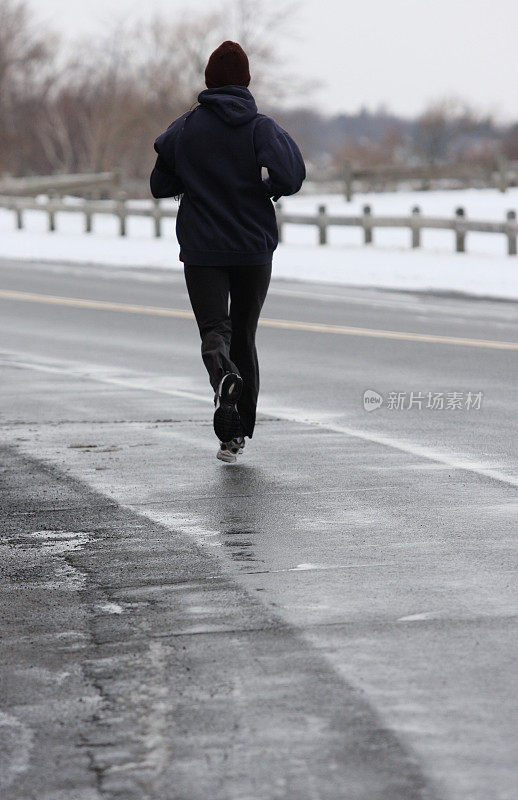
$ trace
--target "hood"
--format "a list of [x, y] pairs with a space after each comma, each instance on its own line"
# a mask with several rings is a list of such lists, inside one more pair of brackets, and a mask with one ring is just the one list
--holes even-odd
[[238, 126], [246, 123], [253, 119], [257, 114], [257, 107], [254, 98], [250, 92], [246, 87], [234, 85], [229, 85], [210, 89], [206, 89], [199, 94], [198, 99], [201, 106], [211, 109], [216, 114], [226, 123], [231, 126]]

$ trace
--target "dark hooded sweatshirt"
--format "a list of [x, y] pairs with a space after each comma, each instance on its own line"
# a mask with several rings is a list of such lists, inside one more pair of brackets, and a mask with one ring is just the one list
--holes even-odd
[[[258, 113], [253, 96], [246, 87], [230, 85], [202, 91], [198, 98], [200, 105], [178, 118], [156, 139], [154, 146], [158, 156], [150, 181], [152, 194], [156, 198], [182, 195], [176, 225], [181, 260], [188, 264], [204, 266], [257, 265], [269, 263], [278, 241], [275, 211], [271, 198], [297, 193], [305, 177], [304, 161], [295, 142], [272, 118]], [[269, 177], [262, 181], [261, 167], [266, 167]]]

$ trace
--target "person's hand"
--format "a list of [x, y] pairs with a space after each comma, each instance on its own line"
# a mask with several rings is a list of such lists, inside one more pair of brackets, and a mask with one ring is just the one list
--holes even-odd
[[274, 190], [272, 186], [270, 178], [265, 178], [262, 182], [266, 192], [269, 198], [276, 202], [280, 199], [281, 195], [277, 194], [274, 194]]

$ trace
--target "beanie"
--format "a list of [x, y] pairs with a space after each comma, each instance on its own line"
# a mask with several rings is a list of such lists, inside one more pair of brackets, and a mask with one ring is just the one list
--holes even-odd
[[208, 61], [205, 71], [205, 82], [208, 89], [215, 88], [226, 85], [238, 85], [248, 87], [250, 80], [249, 64], [247, 55], [238, 43], [227, 40], [220, 45], [211, 55]]

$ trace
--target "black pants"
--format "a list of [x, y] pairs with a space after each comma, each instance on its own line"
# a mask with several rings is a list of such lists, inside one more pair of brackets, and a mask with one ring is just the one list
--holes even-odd
[[259, 370], [255, 339], [259, 316], [267, 293], [271, 275], [271, 263], [261, 266], [231, 266], [225, 267], [185, 265], [184, 271], [190, 300], [200, 332], [202, 357], [208, 372], [211, 385], [215, 391], [223, 375], [228, 372], [235, 372], [241, 375], [243, 382], [243, 390], [237, 405], [243, 428], [243, 434], [251, 438], [255, 425], [257, 400], [259, 391]]

